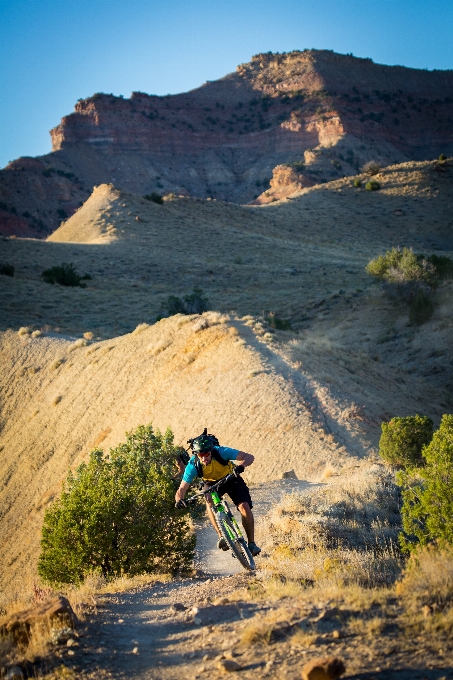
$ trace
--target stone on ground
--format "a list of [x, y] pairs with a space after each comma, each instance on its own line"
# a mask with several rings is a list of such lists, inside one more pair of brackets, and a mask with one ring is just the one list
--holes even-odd
[[303, 680], [334, 680], [342, 675], [345, 671], [345, 667], [343, 661], [336, 657], [318, 657], [306, 663], [302, 670], [302, 676]]

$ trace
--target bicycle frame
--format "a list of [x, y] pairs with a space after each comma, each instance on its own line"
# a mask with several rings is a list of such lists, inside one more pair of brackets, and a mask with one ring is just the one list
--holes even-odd
[[[237, 558], [245, 569], [255, 570], [255, 564], [246, 542], [235, 518], [228, 505], [227, 501], [220, 497], [217, 491], [218, 487], [229, 479], [235, 476], [232, 472], [230, 474], [219, 480], [215, 484], [187, 499], [186, 503], [193, 503], [199, 497], [203, 495], [212, 508], [214, 517], [219, 530], [229, 545], [232, 552], [233, 556]], [[210, 495], [210, 501], [207, 499]]]
[[236, 537], [233, 533], [228, 526], [226, 528], [230, 536], [233, 541], [239, 538], [243, 538], [243, 535], [239, 526], [235, 518], [228, 505], [227, 501], [222, 499], [215, 490], [210, 492], [211, 498], [213, 502], [213, 507], [214, 513], [216, 513], [224, 511], [232, 523], [236, 533]]

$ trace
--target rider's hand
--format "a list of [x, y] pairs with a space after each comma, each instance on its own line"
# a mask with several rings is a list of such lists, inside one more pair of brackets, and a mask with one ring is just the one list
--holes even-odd
[[233, 471], [236, 477], [240, 477], [238, 476], [243, 473], [245, 468], [244, 467], [243, 465], [237, 465], [236, 467], [235, 465], [234, 471]]
[[181, 499], [176, 502], [175, 507], [178, 509], [184, 509], [188, 507], [187, 503], [182, 499]]

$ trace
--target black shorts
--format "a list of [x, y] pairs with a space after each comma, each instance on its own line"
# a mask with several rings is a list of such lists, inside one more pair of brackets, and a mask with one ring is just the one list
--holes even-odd
[[[239, 476], [230, 479], [217, 488], [217, 492], [221, 498], [226, 492], [227, 493], [237, 508], [240, 503], [248, 503], [249, 507], [253, 507], [249, 489], [244, 480]], [[213, 482], [207, 486], [210, 486], [216, 482]]]

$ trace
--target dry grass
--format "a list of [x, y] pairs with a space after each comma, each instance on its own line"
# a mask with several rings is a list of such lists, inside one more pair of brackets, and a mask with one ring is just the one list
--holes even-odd
[[397, 585], [397, 593], [410, 609], [420, 609], [425, 605], [444, 608], [453, 603], [453, 547], [438, 547], [433, 545], [418, 549], [410, 556], [407, 563], [401, 580]]
[[321, 481], [326, 481], [335, 474], [336, 474], [336, 469], [334, 465], [333, 466], [331, 462], [327, 462], [321, 475]]
[[431, 545], [426, 547], [420, 548], [409, 557], [402, 578], [396, 585], [396, 593], [399, 597], [405, 612], [402, 618], [404, 625], [410, 629], [421, 630], [431, 634], [444, 633], [451, 635], [453, 631], [453, 547]]
[[68, 347], [68, 352], [71, 352], [76, 350], [82, 347], [84, 347], [88, 345], [88, 341], [84, 338], [79, 338], [72, 344]]
[[132, 333], [132, 335], [136, 335], [144, 331], [150, 327], [149, 324], [145, 323], [141, 323], [136, 327]]
[[268, 556], [262, 567], [272, 575], [301, 580], [307, 583], [352, 585], [356, 584], [371, 587], [393, 583], [400, 573], [402, 562], [397, 546], [397, 536], [400, 530], [400, 522], [397, 487], [383, 467], [374, 466], [349, 478], [347, 482], [340, 480], [322, 489], [316, 488], [310, 492], [288, 495], [277, 504], [259, 524], [259, 539]]
[[278, 630], [279, 624], [288, 624], [294, 616], [294, 612], [283, 607], [269, 612], [263, 617], [255, 617], [244, 629], [241, 638], [242, 645], [261, 644], [270, 645], [274, 640], [274, 631]]
[[169, 347], [172, 343], [170, 339], [164, 339], [166, 340], [161, 340], [156, 343], [156, 341], [147, 346], [147, 350], [152, 356], [156, 356], [162, 352]]

